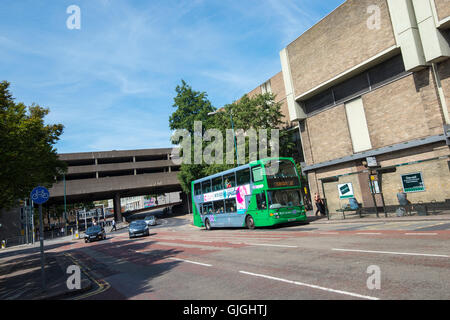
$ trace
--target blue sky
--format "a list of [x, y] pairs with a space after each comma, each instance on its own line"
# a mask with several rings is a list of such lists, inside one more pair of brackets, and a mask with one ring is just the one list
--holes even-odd
[[[233, 102], [280, 71], [279, 52], [296, 38], [343, 2], [345, 0], [241, 0], [193, 0], [185, 1], [163, 0], [2, 0], [0, 11], [0, 80], [11, 81], [11, 90], [17, 102], [36, 103], [51, 110], [46, 119], [47, 123], [62, 123], [66, 128], [56, 147], [59, 153], [170, 147], [168, 121], [171, 114], [176, 85], [183, 79], [197, 91], [206, 91], [215, 108]], [[65, 26], [69, 15], [66, 10], [72, 4], [81, 8], [81, 30], [70, 30]]]

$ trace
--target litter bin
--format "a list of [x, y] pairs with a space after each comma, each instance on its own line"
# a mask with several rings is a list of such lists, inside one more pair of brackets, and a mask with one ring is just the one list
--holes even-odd
[[428, 215], [427, 208], [427, 206], [426, 205], [422, 203], [417, 203], [419, 204], [415, 205], [415, 208], [419, 216], [424, 216]]
[[405, 216], [406, 212], [406, 211], [403, 207], [399, 207], [396, 211], [396, 213], [397, 217], [401, 217]]

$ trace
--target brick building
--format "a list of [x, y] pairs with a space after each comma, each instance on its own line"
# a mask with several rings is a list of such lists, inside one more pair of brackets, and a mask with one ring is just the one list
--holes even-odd
[[398, 205], [396, 194], [400, 188], [408, 192], [408, 199], [414, 203], [422, 202], [426, 203], [435, 202], [450, 207], [450, 156], [448, 127], [450, 123], [450, 5], [448, 0], [348, 0], [286, 47], [280, 53], [282, 71], [249, 94], [259, 93], [269, 88], [283, 104], [287, 127], [299, 129], [305, 163], [303, 168], [308, 177], [311, 193], [317, 192], [327, 199], [329, 211], [334, 212], [347, 203], [349, 195], [353, 195], [364, 207], [371, 208]]

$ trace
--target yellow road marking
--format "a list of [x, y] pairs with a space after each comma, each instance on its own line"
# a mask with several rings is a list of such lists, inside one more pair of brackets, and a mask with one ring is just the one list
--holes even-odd
[[92, 270], [88, 267], [83, 265], [72, 256], [72, 255], [68, 253], [63, 253], [67, 256], [77, 265], [78, 265], [85, 275], [92, 281], [96, 283], [98, 287], [95, 291], [86, 293], [87, 294], [83, 294], [80, 296], [75, 297], [71, 300], [78, 300], [86, 298], [103, 292], [109, 289], [110, 288], [110, 284], [104, 280], [97, 280], [94, 278], [87, 272], [85, 270], [91, 271]]

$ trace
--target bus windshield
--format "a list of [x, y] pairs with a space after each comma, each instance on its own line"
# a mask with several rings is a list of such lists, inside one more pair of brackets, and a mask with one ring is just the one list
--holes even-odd
[[298, 190], [277, 190], [273, 191], [269, 191], [267, 192], [269, 204], [269, 209], [275, 209], [289, 207], [297, 207], [302, 205], [301, 198], [300, 194]]

